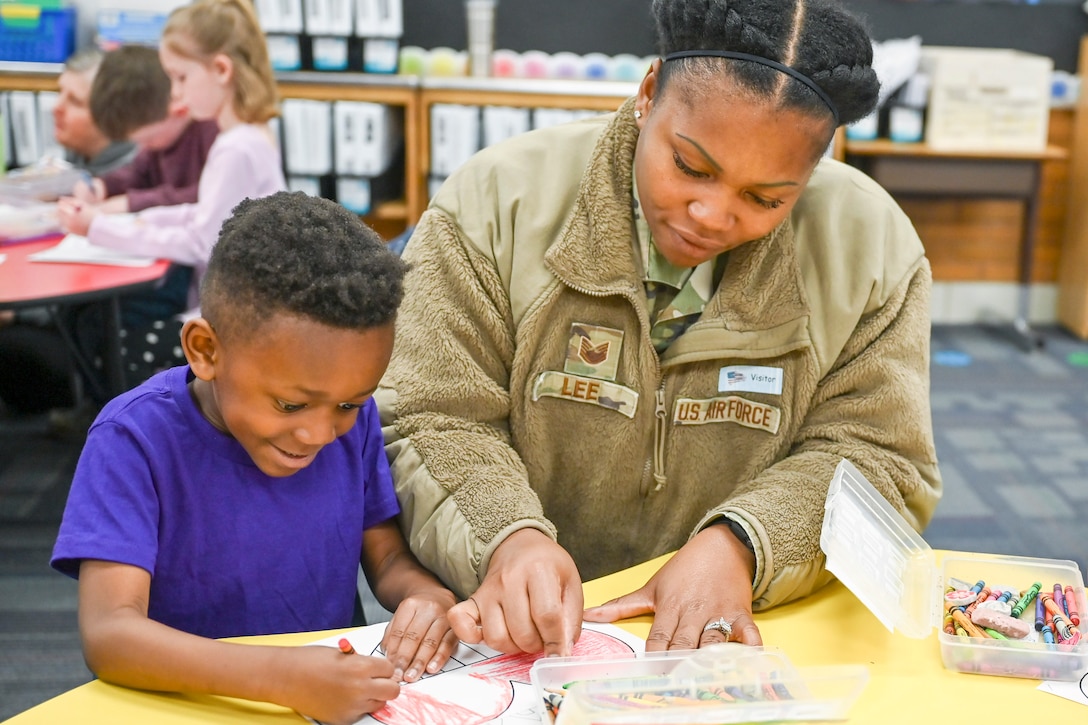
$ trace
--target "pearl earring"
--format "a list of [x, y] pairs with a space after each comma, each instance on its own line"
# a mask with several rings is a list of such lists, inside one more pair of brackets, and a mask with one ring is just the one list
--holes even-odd
[[634, 113], [634, 118], [637, 120], [641, 118], [643, 113], [639, 110], [635, 110]]

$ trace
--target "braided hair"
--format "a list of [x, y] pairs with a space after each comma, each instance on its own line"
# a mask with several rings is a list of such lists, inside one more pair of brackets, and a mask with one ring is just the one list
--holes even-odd
[[[652, 11], [657, 27], [659, 50], [663, 56], [680, 51], [711, 50], [745, 53], [779, 62], [806, 76], [826, 94], [841, 124], [849, 124], [869, 114], [876, 106], [880, 83], [872, 66], [872, 42], [862, 23], [834, 0], [652, 0]], [[664, 63], [658, 78], [658, 94], [663, 92], [671, 79], [681, 76], [691, 80], [710, 80], [721, 77], [723, 69], [740, 88], [758, 98], [769, 99], [780, 108], [791, 108], [818, 117], [827, 117], [829, 104], [803, 83], [775, 69], [757, 63], [713, 57], [688, 57]]]

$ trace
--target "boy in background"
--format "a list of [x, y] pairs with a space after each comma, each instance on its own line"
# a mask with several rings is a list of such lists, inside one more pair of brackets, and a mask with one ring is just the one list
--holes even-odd
[[[133, 162], [92, 180], [91, 184], [78, 183], [73, 195], [107, 213], [135, 212], [151, 208], [197, 202], [199, 181], [211, 148], [218, 134], [218, 124], [214, 120], [195, 122], [184, 103], [172, 99], [170, 80], [160, 62], [158, 50], [144, 46], [130, 44], [104, 54], [90, 92], [90, 110], [96, 124], [110, 139], [134, 141], [140, 150]], [[189, 308], [192, 267], [176, 263], [171, 265], [161, 284], [150, 290], [127, 294], [121, 299], [122, 353], [132, 346], [131, 333], [138, 343], [165, 327], [165, 321]], [[71, 332], [87, 359], [100, 358], [105, 344], [103, 315], [110, 313], [105, 305], [98, 303], [73, 309], [67, 317]], [[138, 357], [126, 354], [126, 376], [131, 386], [148, 378], [158, 368], [141, 365]], [[97, 408], [93, 404], [73, 421], [55, 415], [50, 418], [54, 428], [85, 430]], [[99, 379], [93, 389], [104, 389], [103, 381]]]
[[[0, 411], [8, 409], [17, 414], [37, 414], [51, 410], [50, 427], [56, 432], [85, 431], [95, 404], [82, 398], [82, 381], [72, 363], [69, 350], [55, 326], [54, 319], [44, 307], [31, 307], [16, 311], [0, 310]], [[111, 140], [96, 123], [90, 108], [92, 91], [105, 55], [95, 48], [73, 54], [68, 58], [58, 79], [58, 98], [53, 110], [54, 138], [65, 150], [65, 160], [93, 175], [106, 174], [131, 162], [137, 153], [136, 144], [123, 138]], [[184, 290], [188, 282], [187, 273], [181, 270], [175, 283]], [[134, 106], [144, 106], [144, 98], [136, 96]]]
[[[181, 341], [189, 364], [164, 371], [107, 404], [91, 428], [78, 465], [51, 562], [59, 571], [79, 578], [79, 623], [86, 662], [102, 680], [143, 689], [224, 695], [277, 703], [324, 722], [351, 723], [399, 694], [399, 683], [439, 670], [457, 645], [445, 615], [455, 596], [413, 558], [393, 517], [399, 514], [373, 394], [390, 358], [406, 266], [358, 217], [333, 202], [294, 192], [240, 202], [223, 227], [201, 286], [201, 316], [185, 323]], [[396, 611], [382, 642], [387, 658], [346, 655], [333, 648], [256, 646], [214, 641], [224, 637], [350, 627], [360, 562], [379, 602]]]
[[215, 120], [197, 121], [191, 119], [185, 104], [171, 99], [171, 82], [162, 67], [156, 50], [145, 46], [127, 45], [107, 53], [103, 59], [90, 91], [90, 112], [97, 127], [112, 140], [135, 142], [140, 150], [133, 162], [95, 178], [88, 184], [80, 182], [74, 191], [74, 196], [84, 202], [98, 204], [101, 210], [110, 213], [136, 212], [151, 207], [196, 202], [199, 179], [212, 144], [219, 132]]

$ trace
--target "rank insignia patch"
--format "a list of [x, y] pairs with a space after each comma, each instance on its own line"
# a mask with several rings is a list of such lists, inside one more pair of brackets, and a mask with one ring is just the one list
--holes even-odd
[[564, 366], [564, 372], [613, 382], [616, 378], [624, 332], [619, 330], [574, 322], [571, 327], [571, 334]]

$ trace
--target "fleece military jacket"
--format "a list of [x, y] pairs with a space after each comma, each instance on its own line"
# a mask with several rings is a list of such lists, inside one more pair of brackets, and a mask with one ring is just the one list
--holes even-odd
[[739, 522], [753, 542], [757, 563], [752, 602], [760, 609], [803, 596], [829, 581], [819, 543], [826, 494], [838, 461], [849, 458], [917, 531], [927, 524], [941, 495], [929, 411], [928, 362], [930, 269], [913, 226], [889, 196], [864, 174], [832, 160], [820, 161], [792, 214], [770, 234], [729, 251], [720, 285], [699, 319], [659, 356], [650, 342], [648, 310], [634, 242], [631, 174], [638, 133], [630, 100], [617, 113], [528, 133], [481, 151], [446, 181], [422, 217], [404, 253], [410, 264], [392, 361], [378, 396], [405, 532], [418, 558], [463, 597], [479, 587], [494, 549], [511, 533], [527, 526], [546, 532], [570, 552], [584, 579], [594, 578], [677, 549], [704, 526], [725, 516]]

